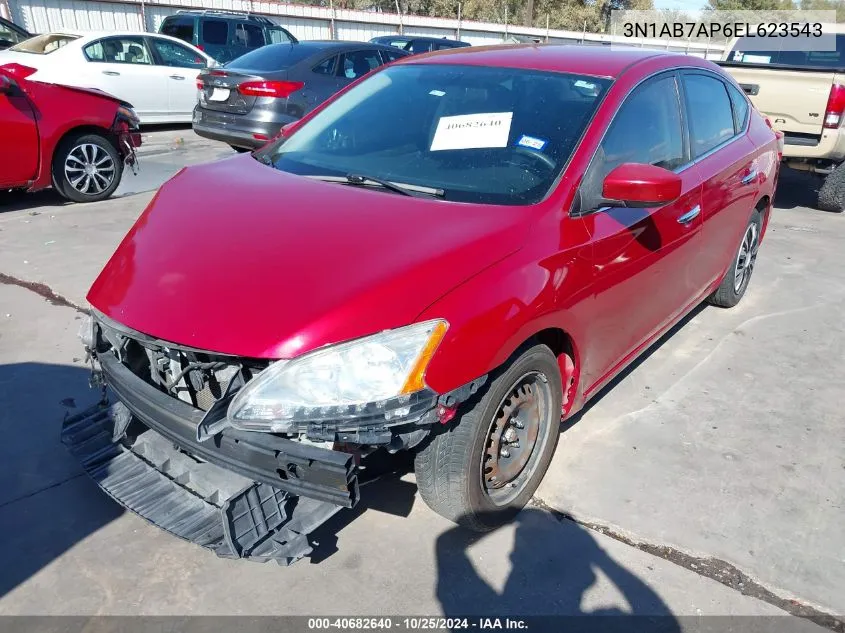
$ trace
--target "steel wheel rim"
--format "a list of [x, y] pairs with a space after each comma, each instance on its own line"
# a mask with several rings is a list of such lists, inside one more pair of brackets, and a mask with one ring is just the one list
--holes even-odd
[[750, 277], [753, 269], [756, 258], [758, 245], [758, 231], [756, 223], [752, 223], [747, 229], [744, 235], [737, 258], [734, 274], [734, 288], [735, 292], [739, 293]]
[[109, 188], [113, 182], [116, 174], [116, 165], [110, 154], [97, 144], [89, 143], [84, 143], [74, 147], [67, 155], [64, 165], [64, 172], [67, 182], [78, 192], [85, 195], [97, 195]]
[[481, 457], [480, 474], [482, 489], [495, 506], [505, 506], [515, 499], [523, 490], [536, 469], [548, 440], [549, 416], [553, 399], [550, 385], [546, 376], [539, 372], [528, 372], [515, 381], [498, 405], [487, 431]]

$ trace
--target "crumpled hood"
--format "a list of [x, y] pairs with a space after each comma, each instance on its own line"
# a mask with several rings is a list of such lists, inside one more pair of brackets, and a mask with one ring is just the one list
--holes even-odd
[[221, 353], [260, 358], [288, 358], [318, 347], [411, 323], [427, 306], [475, 274], [517, 250], [525, 242], [531, 218], [524, 208], [450, 203], [316, 181], [282, 172], [261, 164], [246, 154], [210, 164], [186, 168], [162, 187], [120, 245], [90, 289], [87, 300], [105, 315], [135, 330], [170, 342]]

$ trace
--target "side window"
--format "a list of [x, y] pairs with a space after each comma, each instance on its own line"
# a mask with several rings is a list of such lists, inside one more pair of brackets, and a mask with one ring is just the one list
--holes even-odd
[[94, 62], [151, 65], [152, 61], [150, 53], [141, 37], [116, 37], [100, 40], [90, 44], [83, 49], [83, 53], [88, 61]]
[[151, 38], [152, 45], [161, 60], [163, 65], [172, 67], [193, 68], [206, 68], [206, 62], [202, 56], [198, 55], [189, 49], [174, 42], [155, 38]]
[[354, 51], [343, 55], [342, 61], [341, 74], [349, 79], [356, 79], [366, 74], [382, 64], [379, 54], [377, 50], [363, 50], [361, 51]]
[[730, 101], [724, 82], [714, 77], [697, 74], [684, 75], [684, 81], [691, 131], [691, 146], [693, 157], [697, 157], [709, 151], [734, 135], [734, 119]]
[[166, 18], [160, 29], [160, 33], [180, 39], [187, 42], [192, 43], [194, 34], [194, 19], [187, 17], [176, 17], [172, 18]]
[[382, 49], [381, 53], [385, 63], [389, 63], [405, 56], [397, 51], [383, 50]]
[[265, 45], [263, 29], [255, 24], [247, 23], [237, 23], [235, 30], [235, 43], [249, 48], [257, 48]]
[[747, 100], [743, 94], [733, 86], [728, 83], [728, 91], [732, 105], [734, 122], [735, 133], [739, 134], [745, 127], [749, 111], [749, 105]]
[[407, 50], [412, 54], [417, 54], [429, 52], [431, 51], [431, 43], [425, 41], [417, 40], [413, 40], [406, 46], [405, 50]]
[[312, 68], [312, 72], [323, 75], [336, 75], [336, 67], [337, 57], [331, 57], [324, 60]]
[[292, 42], [292, 38], [288, 32], [281, 28], [275, 27], [269, 27], [267, 30], [270, 42], [275, 44], [280, 43], [285, 43]]
[[228, 28], [229, 24], [226, 20], [210, 19], [204, 19], [202, 22], [202, 42], [206, 44], [215, 45], [226, 45], [228, 40]]
[[28, 38], [28, 37], [0, 21], [0, 43], [6, 46], [10, 46], [21, 42]]
[[594, 200], [601, 196], [601, 187], [606, 175], [616, 167], [627, 162], [649, 164], [672, 170], [688, 162], [684, 145], [679, 94], [675, 76], [666, 76], [649, 82], [639, 88], [622, 104], [590, 165], [584, 178], [583, 192], [589, 200]]

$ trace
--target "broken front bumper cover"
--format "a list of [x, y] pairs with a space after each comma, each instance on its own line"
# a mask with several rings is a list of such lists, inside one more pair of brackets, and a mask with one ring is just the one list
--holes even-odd
[[196, 441], [196, 426], [204, 413], [140, 380], [110, 354], [99, 359], [108, 384], [119, 400], [111, 405], [106, 401], [63, 422], [62, 441], [96, 483], [117, 502], [161, 528], [227, 558], [242, 558], [288, 564], [312, 552], [307, 535], [343, 508], [352, 508], [359, 500], [359, 485], [354, 455], [268, 435], [227, 429], [205, 443]]
[[264, 562], [271, 560], [287, 565], [309, 554], [313, 549], [307, 535], [341, 509], [337, 504], [296, 496], [264, 483], [258, 483], [209, 463], [199, 462], [180, 450], [162, 436], [148, 429], [125, 442], [123, 421], [129, 413], [121, 403], [110, 406], [102, 403], [65, 421], [62, 430], [62, 441], [96, 483], [117, 502], [159, 527], [177, 536], [212, 550], [219, 556], [227, 558], [243, 558]]

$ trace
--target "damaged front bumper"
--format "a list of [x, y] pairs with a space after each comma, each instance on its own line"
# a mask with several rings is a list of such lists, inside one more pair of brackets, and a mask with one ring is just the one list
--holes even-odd
[[[98, 318], [82, 327], [81, 337], [95, 364], [94, 383], [108, 387], [101, 404], [63, 422], [62, 441], [97, 484], [120, 504], [167, 531], [214, 551], [221, 556], [288, 564], [312, 552], [308, 535], [341, 509], [354, 507], [359, 501], [359, 472], [372, 479], [386, 471], [376, 454], [412, 446], [430, 432], [430, 425], [450, 414], [486, 380], [486, 376], [455, 391], [435, 397], [423, 411], [395, 426], [366, 417], [354, 422], [312, 425], [298, 434], [275, 434], [241, 430], [223, 423], [234, 374], [261, 371], [261, 367], [244, 359], [216, 357], [188, 348], [179, 348]], [[183, 385], [175, 396], [165, 385]], [[152, 376], [163, 366], [169, 374]], [[173, 377], [174, 366], [184, 368]]]

